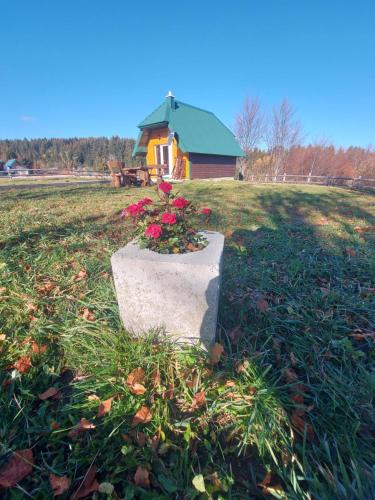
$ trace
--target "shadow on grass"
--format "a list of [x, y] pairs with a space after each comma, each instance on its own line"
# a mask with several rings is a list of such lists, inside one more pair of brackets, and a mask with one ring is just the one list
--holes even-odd
[[373, 289], [375, 277], [375, 257], [372, 236], [361, 240], [353, 230], [353, 222], [346, 219], [355, 219], [374, 226], [375, 216], [353, 203], [352, 197], [337, 193], [272, 192], [261, 189], [254, 198], [255, 207], [228, 207], [241, 222], [258, 210], [265, 215], [266, 225], [258, 224], [253, 231], [238, 229], [229, 234], [226, 241], [222, 297], [220, 307], [221, 330], [236, 361], [249, 358], [264, 369], [270, 367], [267, 377], [272, 386], [278, 387], [280, 407], [289, 415], [296, 437], [294, 450], [303, 466], [302, 474], [308, 490], [320, 498], [369, 498], [369, 484], [375, 485], [375, 477], [371, 467], [375, 460], [375, 415], [373, 405], [373, 381], [372, 377], [375, 312], [373, 295], [365, 291]]

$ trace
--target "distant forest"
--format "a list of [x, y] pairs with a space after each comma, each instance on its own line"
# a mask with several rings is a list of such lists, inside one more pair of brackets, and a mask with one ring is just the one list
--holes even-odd
[[124, 138], [116, 136], [109, 138], [104, 137], [94, 138], [74, 138], [64, 139], [52, 138], [12, 140], [0, 140], [0, 161], [4, 162], [15, 157], [21, 163], [32, 163], [33, 168], [41, 169], [52, 168], [57, 168], [61, 170], [84, 169], [99, 171], [106, 169], [106, 162], [110, 159], [114, 159], [124, 161], [126, 165], [137, 163], [139, 160], [132, 160], [131, 155], [135, 143], [134, 139]]

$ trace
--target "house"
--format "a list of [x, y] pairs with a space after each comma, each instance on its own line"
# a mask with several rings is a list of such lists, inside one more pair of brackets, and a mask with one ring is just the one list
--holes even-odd
[[133, 156], [144, 156], [147, 165], [165, 165], [164, 172], [166, 177], [189, 179], [208, 178], [235, 177], [236, 158], [244, 155], [233, 134], [213, 113], [177, 100], [170, 90], [164, 102], [139, 124], [140, 132], [133, 151]]

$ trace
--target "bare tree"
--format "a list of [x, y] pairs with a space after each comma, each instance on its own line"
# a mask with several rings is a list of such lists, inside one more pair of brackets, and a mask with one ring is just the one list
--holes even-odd
[[282, 172], [285, 170], [286, 162], [291, 148], [299, 144], [301, 137], [301, 127], [300, 123], [296, 118], [296, 112], [294, 107], [284, 98], [279, 105], [273, 108], [272, 116], [267, 133], [267, 142], [269, 151], [272, 157], [272, 173], [275, 178]]
[[243, 177], [247, 165], [252, 162], [252, 155], [256, 147], [258, 147], [264, 138], [265, 130], [265, 117], [261, 107], [260, 101], [257, 97], [253, 98], [246, 96], [243, 103], [241, 111], [237, 114], [235, 124], [235, 135], [246, 155], [246, 158], [240, 162], [240, 170]]

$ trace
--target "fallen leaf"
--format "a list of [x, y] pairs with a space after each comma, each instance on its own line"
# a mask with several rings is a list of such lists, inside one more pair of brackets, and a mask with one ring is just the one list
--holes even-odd
[[34, 462], [33, 453], [31, 449], [16, 450], [5, 464], [0, 473], [0, 486], [6, 488], [14, 486], [19, 482], [25, 477], [29, 475], [32, 471]]
[[130, 385], [130, 390], [133, 394], [137, 395], [141, 395], [145, 393], [146, 391], [146, 389], [142, 384], [136, 383], [131, 386]]
[[112, 397], [100, 403], [98, 410], [98, 417], [100, 417], [110, 412], [113, 399], [115, 399]]
[[298, 377], [295, 371], [291, 368], [287, 368], [283, 370], [283, 377], [285, 381], [289, 384], [296, 382], [298, 379]]
[[2, 342], [6, 340], [6, 335], [4, 334], [0, 334], [0, 342]]
[[63, 494], [63, 493], [69, 489], [70, 485], [70, 479], [66, 476], [58, 476], [52, 473], [51, 472], [49, 477], [51, 486], [51, 487], [54, 493], [54, 496], [58, 496]]
[[130, 386], [131, 386], [137, 383], [142, 384], [144, 383], [145, 377], [145, 372], [143, 368], [139, 367], [131, 371], [128, 376], [127, 379], [126, 383]]
[[6, 287], [0, 287], [0, 295], [4, 293], [6, 291]]
[[312, 441], [314, 437], [313, 428], [311, 424], [306, 422], [298, 413], [299, 412], [295, 411], [292, 413], [291, 420], [292, 424], [295, 428], [298, 431], [303, 435], [306, 428], [306, 437], [308, 441]]
[[195, 409], [200, 407], [206, 402], [205, 393], [204, 391], [200, 391], [195, 394], [194, 397], [191, 407], [191, 410], [195, 410]]
[[38, 398], [44, 401], [45, 400], [54, 396], [56, 396], [59, 391], [55, 388], [53, 387], [51, 387], [42, 393], [38, 395]]
[[224, 347], [219, 343], [215, 343], [213, 346], [211, 353], [211, 363], [215, 365], [216, 364], [218, 364], [222, 355], [224, 351]]
[[40, 346], [34, 341], [31, 342], [32, 352], [35, 354], [43, 354], [45, 353], [47, 349], [47, 345], [45, 344], [40, 345]]
[[78, 282], [86, 278], [87, 276], [87, 271], [85, 269], [81, 269], [73, 278], [73, 281]]
[[142, 447], [145, 446], [146, 442], [147, 442], [146, 435], [142, 432], [139, 431], [135, 429], [129, 432], [129, 434], [132, 438], [138, 445]]
[[241, 327], [239, 325], [229, 330], [228, 335], [228, 336], [233, 343], [237, 343], [242, 333]]
[[32, 365], [30, 357], [31, 356], [26, 355], [22, 356], [14, 363], [13, 367], [19, 371], [21, 373], [23, 373], [29, 370], [32, 366]]
[[267, 311], [267, 310], [269, 306], [267, 300], [263, 299], [259, 299], [256, 303], [256, 306], [259, 311], [263, 312]]
[[98, 491], [99, 488], [99, 484], [96, 478], [96, 471], [97, 469], [95, 465], [91, 465], [86, 473], [84, 478], [82, 482], [76, 491], [71, 495], [70, 500], [74, 500], [86, 497], [93, 492]]
[[225, 387], [234, 387], [236, 385], [235, 381], [231, 380], [227, 380], [225, 384]]
[[60, 426], [56, 421], [52, 421], [54, 422], [51, 422], [50, 426], [51, 430], [56, 430], [60, 428]]
[[86, 398], [90, 401], [100, 401], [100, 398], [95, 394], [91, 394]]
[[198, 492], [203, 493], [206, 491], [204, 480], [204, 478], [202, 474], [198, 474], [200, 475], [197, 475], [193, 478], [192, 483], [195, 488]]
[[82, 316], [85, 320], [90, 321], [95, 321], [95, 316], [92, 311], [91, 312], [88, 308], [84, 308], [83, 313], [82, 311]]
[[77, 425], [68, 433], [68, 436], [73, 439], [77, 437], [82, 433], [90, 429], [94, 429], [95, 425], [93, 424], [85, 418], [81, 418]]
[[375, 226], [366, 226], [360, 227], [362, 226], [358, 226], [354, 228], [355, 232], [359, 233], [357, 234], [362, 234], [368, 232], [375, 232]]
[[156, 387], [160, 386], [161, 382], [160, 372], [158, 368], [157, 368], [153, 370], [151, 377], [152, 382], [154, 387]]
[[139, 465], [134, 476], [134, 483], [138, 486], [148, 489], [150, 486], [149, 471], [145, 468]]
[[45, 282], [37, 286], [36, 289], [40, 294], [47, 293], [51, 291], [56, 288], [57, 285], [55, 283], [48, 281]]
[[132, 425], [134, 426], [140, 424], [145, 424], [151, 421], [152, 419], [152, 414], [149, 408], [145, 406], [142, 406], [136, 413], [133, 418], [132, 421]]
[[346, 248], [345, 250], [347, 255], [351, 257], [355, 257], [357, 254], [357, 253], [354, 249], [350, 248]]
[[151, 442], [151, 446], [154, 451], [157, 449], [160, 441], [161, 435], [161, 428], [159, 427], [155, 435], [152, 437]]

